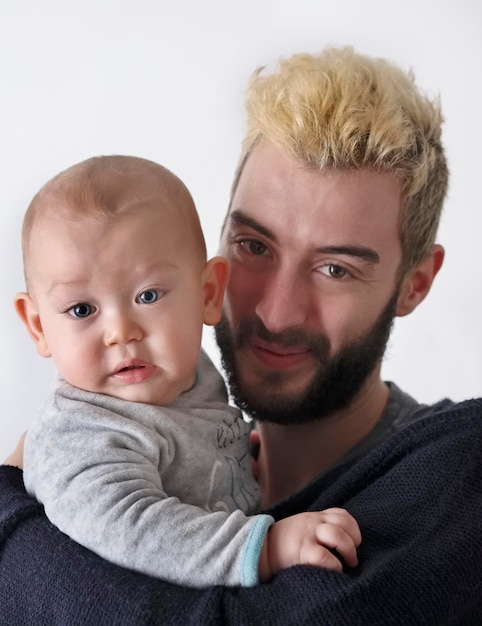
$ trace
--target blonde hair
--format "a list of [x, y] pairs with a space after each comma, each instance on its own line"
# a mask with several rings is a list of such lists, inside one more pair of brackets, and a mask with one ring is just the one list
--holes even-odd
[[22, 230], [22, 244], [25, 278], [28, 287], [29, 277], [29, 250], [31, 237], [36, 225], [46, 218], [62, 220], [69, 219], [89, 218], [107, 222], [124, 213], [150, 202], [161, 211], [168, 204], [176, 207], [187, 237], [191, 237], [194, 247], [203, 263], [206, 259], [206, 246], [198, 215], [191, 195], [182, 181], [166, 168], [152, 161], [132, 156], [114, 155], [94, 157], [76, 164], [61, 172], [45, 184], [33, 198], [25, 214]]
[[257, 69], [251, 78], [246, 96], [247, 130], [242, 146], [242, 152], [232, 190], [233, 195], [247, 158], [261, 138], [267, 139], [288, 155], [309, 167], [321, 170], [329, 168], [356, 168], [369, 167], [379, 171], [392, 173], [401, 180], [402, 206], [400, 225], [400, 236], [403, 256], [400, 271], [402, 276], [428, 255], [435, 241], [448, 182], [448, 171], [441, 139], [442, 116], [438, 103], [423, 96], [417, 88], [411, 72], [406, 73], [387, 61], [357, 54], [351, 47], [325, 49], [319, 55], [299, 54], [279, 62], [278, 70], [270, 74], [263, 73], [264, 68]]

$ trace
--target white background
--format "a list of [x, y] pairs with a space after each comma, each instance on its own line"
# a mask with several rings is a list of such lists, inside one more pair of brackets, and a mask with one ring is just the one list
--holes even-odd
[[[0, 0], [0, 290], [3, 339], [0, 379], [3, 408], [0, 415], [0, 461], [6, 457], [43, 398], [53, 373], [52, 361], [39, 358], [12, 306], [13, 295], [24, 288], [21, 266], [20, 230], [23, 214], [33, 195], [48, 178], [70, 165], [93, 155], [119, 153], [138, 155], [161, 162], [180, 176], [190, 188], [200, 212], [210, 254], [214, 255], [244, 128], [243, 94], [249, 75], [255, 68], [297, 52], [315, 52], [329, 44], [351, 44], [360, 52], [386, 57], [406, 69], [413, 68], [418, 81], [430, 95], [440, 94], [446, 119], [444, 135], [452, 176], [439, 239], [446, 247], [446, 261], [427, 300], [410, 316], [397, 321], [384, 366], [384, 373], [421, 401], [431, 402], [448, 395], [457, 400], [482, 395], [482, 212], [480, 200], [482, 128], [482, 3], [478, 0], [329, 0], [82, 0]], [[215, 356], [214, 344], [208, 331], [205, 341], [209, 351]]]

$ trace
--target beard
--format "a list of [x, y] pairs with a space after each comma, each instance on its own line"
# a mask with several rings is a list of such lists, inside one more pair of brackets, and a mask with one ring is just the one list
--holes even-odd
[[[256, 420], [286, 425], [299, 424], [321, 419], [347, 407], [357, 395], [369, 376], [381, 362], [386, 349], [395, 316], [398, 294], [397, 289], [377, 319], [364, 335], [341, 348], [335, 355], [329, 356], [329, 339], [323, 335], [313, 335], [300, 330], [271, 333], [258, 317], [243, 319], [233, 333], [225, 314], [215, 329], [216, 339], [221, 352], [222, 364], [234, 402], [243, 411]], [[284, 347], [303, 345], [309, 349], [317, 364], [313, 380], [302, 391], [295, 393], [282, 393], [283, 383], [289, 379], [290, 374], [283, 371], [274, 371], [266, 374], [257, 385], [249, 386], [244, 383], [236, 364], [236, 351], [247, 345], [253, 336]]]

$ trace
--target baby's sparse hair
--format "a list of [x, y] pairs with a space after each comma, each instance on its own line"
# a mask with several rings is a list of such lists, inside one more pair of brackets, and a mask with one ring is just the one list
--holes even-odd
[[183, 223], [187, 236], [191, 236], [193, 245], [199, 253], [200, 258], [204, 263], [207, 254], [205, 242], [196, 208], [190, 193], [182, 181], [168, 169], [152, 161], [132, 156], [114, 155], [94, 157], [78, 163], [59, 173], [44, 185], [31, 201], [24, 218], [22, 230], [22, 244], [25, 278], [28, 289], [29, 281], [29, 251], [31, 239], [37, 225], [45, 219], [71, 219], [76, 220], [86, 218], [107, 222], [124, 213], [151, 202], [156, 204], [160, 211], [168, 203], [175, 206]]
[[403, 256], [400, 271], [402, 276], [428, 255], [435, 241], [448, 182], [448, 170], [441, 139], [442, 116], [438, 103], [422, 95], [416, 86], [411, 72], [406, 73], [387, 61], [358, 54], [350, 47], [324, 49], [319, 55], [300, 54], [281, 60], [277, 71], [266, 75], [261, 67], [252, 76], [246, 96], [247, 130], [243, 143], [242, 152], [232, 190], [231, 201], [247, 158], [260, 140], [266, 138], [286, 154], [309, 168], [317, 169], [370, 167], [377, 171], [392, 173], [401, 180], [402, 204], [400, 235]]

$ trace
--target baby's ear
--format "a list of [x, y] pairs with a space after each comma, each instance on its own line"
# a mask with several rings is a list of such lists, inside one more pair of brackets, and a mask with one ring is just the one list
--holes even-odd
[[203, 272], [204, 310], [204, 323], [208, 325], [216, 325], [220, 320], [224, 293], [229, 273], [229, 268], [227, 260], [223, 257], [217, 256], [207, 262]]
[[35, 302], [27, 292], [21, 292], [16, 295], [14, 299], [14, 306], [19, 316], [25, 325], [29, 334], [33, 340], [37, 350], [40, 355], [47, 358], [51, 356], [45, 337], [40, 317]]

